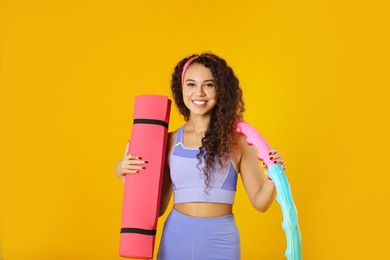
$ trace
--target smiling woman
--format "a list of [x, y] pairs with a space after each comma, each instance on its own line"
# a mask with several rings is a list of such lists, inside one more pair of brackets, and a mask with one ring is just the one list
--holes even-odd
[[[165, 223], [158, 255], [158, 259], [240, 259], [241, 255], [239, 232], [232, 212], [238, 179], [240, 175], [253, 207], [262, 212], [267, 210], [275, 198], [275, 186], [271, 180], [263, 177], [258, 163], [256, 148], [248, 145], [246, 137], [235, 132], [245, 109], [241, 89], [237, 78], [225, 60], [211, 53], [199, 55], [193, 55], [184, 59], [177, 64], [172, 75], [171, 88], [176, 105], [186, 122], [182, 127], [169, 134], [162, 191], [160, 205], [160, 216], [164, 214], [172, 194], [174, 194], [174, 206]], [[125, 174], [142, 174], [142, 170], [147, 167], [146, 158], [141, 159], [136, 155], [126, 155], [116, 166], [116, 175], [122, 179]], [[281, 156], [274, 148], [268, 156], [276, 164], [284, 164]], [[264, 165], [264, 173], [268, 175], [268, 171]]]

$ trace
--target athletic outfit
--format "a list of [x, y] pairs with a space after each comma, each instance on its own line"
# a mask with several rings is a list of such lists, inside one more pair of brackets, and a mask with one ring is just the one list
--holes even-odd
[[[189, 216], [172, 209], [165, 223], [158, 255], [158, 259], [163, 260], [216, 260], [223, 259], [236, 260], [240, 259], [240, 242], [238, 230], [235, 222], [233, 214], [218, 217], [206, 218], [202, 218]], [[209, 186], [205, 192], [204, 174], [198, 169], [203, 169], [204, 165], [203, 160], [200, 165], [196, 156], [199, 152], [199, 148], [189, 148], [184, 146], [182, 141], [184, 125], [177, 132], [175, 143], [169, 158], [170, 168], [174, 198], [174, 203], [199, 202], [208, 202], [229, 204], [233, 204], [234, 200], [237, 182], [237, 169], [236, 164], [232, 156], [230, 158], [230, 163], [221, 168], [219, 165], [214, 166], [216, 170], [212, 173]]]

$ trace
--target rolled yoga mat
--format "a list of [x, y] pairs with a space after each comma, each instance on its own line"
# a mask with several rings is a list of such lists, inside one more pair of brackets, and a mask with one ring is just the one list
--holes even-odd
[[132, 128], [129, 148], [127, 154], [133, 154], [139, 156], [144, 160], [148, 161], [146, 168], [137, 174], [127, 174], [125, 178], [120, 241], [120, 250], [119, 255], [123, 257], [139, 258], [144, 259], [152, 259], [153, 255], [161, 192], [162, 183], [168, 134], [168, 126], [170, 113], [171, 101], [166, 96], [148, 95], [141, 95], [135, 97], [133, 117], [134, 120]]

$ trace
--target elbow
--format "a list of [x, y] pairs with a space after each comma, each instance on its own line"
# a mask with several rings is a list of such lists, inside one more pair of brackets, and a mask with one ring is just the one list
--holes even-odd
[[260, 206], [255, 208], [262, 213], [265, 213], [269, 208], [269, 206]]
[[[256, 196], [252, 201], [252, 204], [254, 208], [262, 213], [265, 213], [269, 208], [272, 202], [267, 200], [260, 196]], [[258, 198], [259, 197], [261, 198]]]
[[268, 202], [264, 201], [256, 201], [258, 202], [253, 204], [254, 208], [262, 213], [265, 213], [270, 207], [272, 203], [272, 201]]
[[161, 210], [160, 208], [159, 213], [158, 218], [159, 216], [159, 218], [164, 215], [165, 211], [166, 210]]
[[168, 207], [169, 199], [168, 197], [168, 201], [164, 200], [162, 200], [160, 204], [158, 217], [159, 217], [163, 216], [167, 209]]
[[160, 205], [159, 210], [158, 218], [159, 217], [160, 217], [164, 215], [166, 209], [167, 208], [163, 206], [165, 205]]

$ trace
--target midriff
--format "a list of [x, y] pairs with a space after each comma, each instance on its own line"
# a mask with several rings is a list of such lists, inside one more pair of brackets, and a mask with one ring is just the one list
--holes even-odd
[[232, 212], [233, 205], [229, 204], [218, 203], [202, 202], [190, 202], [186, 203], [180, 203], [174, 204], [173, 208], [178, 211], [186, 215], [192, 216], [195, 217], [205, 217], [203, 218], [212, 217], [217, 217], [231, 214]]

